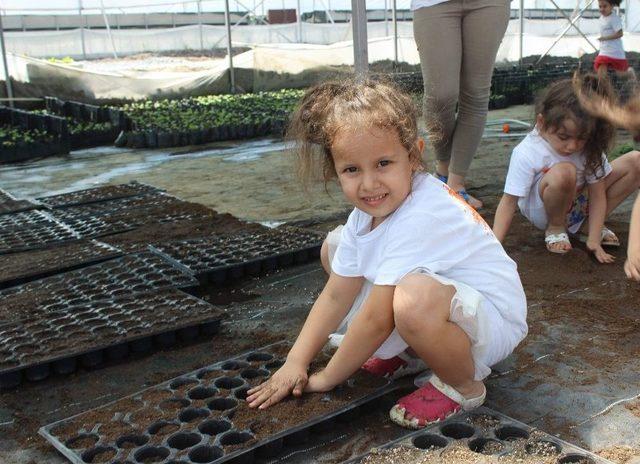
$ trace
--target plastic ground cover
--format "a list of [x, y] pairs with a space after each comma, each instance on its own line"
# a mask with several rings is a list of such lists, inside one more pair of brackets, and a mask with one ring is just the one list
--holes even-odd
[[0, 215], [0, 254], [4, 254], [40, 248], [79, 239], [80, 235], [73, 229], [54, 218], [49, 214], [42, 211], [34, 210]]
[[148, 252], [125, 256], [73, 271], [68, 272], [0, 291], [0, 299], [3, 303], [0, 309], [0, 325], [4, 322], [14, 322], [34, 317], [43, 317], [47, 314], [80, 304], [133, 295], [163, 288], [187, 288], [197, 285], [197, 279], [185, 268], [156, 253]]
[[290, 265], [295, 262], [303, 263], [319, 256], [323, 235], [315, 232], [289, 227], [262, 231], [242, 232], [238, 234], [168, 242], [154, 247], [160, 251], [175, 259], [197, 275], [201, 282], [220, 284], [228, 280], [234, 280], [245, 274], [254, 275]]
[[[42, 427], [39, 433], [74, 464], [97, 462], [122, 463], [192, 463], [253, 462], [255, 456], [267, 457], [278, 454], [284, 446], [298, 442], [316, 425], [326, 426], [345, 413], [352, 414], [359, 407], [394, 389], [395, 385], [383, 379], [367, 393], [330, 412], [316, 416], [299, 424], [258, 440], [250, 428], [238, 429], [234, 424], [236, 411], [245, 400], [247, 389], [271, 375], [283, 362], [290, 344], [278, 343], [223, 361], [212, 364], [99, 408]], [[347, 382], [342, 388], [347, 390], [354, 387]], [[333, 392], [324, 395], [330, 403]]]
[[[442, 463], [472, 462], [468, 456], [484, 455], [499, 458], [513, 458], [515, 462], [530, 464], [565, 464], [569, 463], [588, 464], [603, 464], [611, 462], [588, 451], [548, 434], [486, 407], [481, 407], [469, 412], [465, 412], [406, 435], [398, 439], [378, 447], [369, 453], [346, 461], [347, 464], [393, 462], [395, 452], [395, 459], [408, 459], [407, 453], [419, 460]], [[428, 456], [433, 457], [433, 461], [427, 461]]]
[[155, 193], [161, 190], [153, 186], [142, 183], [134, 182], [126, 184], [110, 185], [80, 190], [62, 194], [48, 196], [37, 198], [38, 201], [51, 208], [62, 208], [77, 205], [135, 196], [150, 193]]
[[139, 353], [151, 350], [154, 344], [162, 348], [174, 345], [177, 341], [188, 342], [202, 335], [213, 335], [218, 331], [223, 311], [204, 301], [176, 289], [169, 289], [156, 292], [67, 306], [63, 309], [42, 314], [38, 316], [0, 326], [0, 388], [13, 388], [24, 380], [35, 381], [41, 380], [52, 374], [69, 374], [76, 370], [77, 366], [88, 368], [96, 367], [105, 360], [119, 360], [131, 353]]

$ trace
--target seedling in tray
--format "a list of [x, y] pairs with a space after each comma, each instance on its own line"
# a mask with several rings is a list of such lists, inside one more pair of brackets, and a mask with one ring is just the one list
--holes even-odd
[[208, 463], [237, 462], [251, 463], [255, 455], [272, 456], [280, 452], [284, 445], [299, 443], [308, 438], [311, 427], [320, 423], [324, 426], [345, 413], [354, 414], [360, 406], [394, 389], [394, 385], [387, 380], [361, 373], [355, 375], [343, 385], [328, 393], [306, 394], [300, 399], [290, 397], [266, 410], [249, 409], [245, 400], [247, 389], [265, 380], [282, 365], [290, 345], [286, 343], [279, 343], [194, 371], [100, 408], [42, 427], [39, 432], [73, 463]]

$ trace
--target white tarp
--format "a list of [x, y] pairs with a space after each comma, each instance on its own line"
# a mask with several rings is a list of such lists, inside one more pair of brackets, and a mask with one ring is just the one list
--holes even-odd
[[[352, 40], [352, 25], [347, 23], [323, 24], [301, 23], [302, 40], [298, 41], [298, 24], [242, 26], [232, 29], [232, 41], [235, 46], [281, 43], [297, 43], [327, 45]], [[134, 29], [111, 30], [116, 52], [120, 55], [125, 55], [153, 51], [200, 49], [200, 28], [196, 25], [165, 29], [138, 30]], [[82, 58], [81, 30], [58, 31], [6, 32], [5, 37], [7, 51], [39, 58], [70, 56], [74, 58]], [[525, 20], [525, 47], [540, 48], [533, 41], [553, 39], [567, 26], [567, 20]], [[106, 30], [84, 29], [85, 50], [88, 57], [113, 56], [113, 47]], [[222, 48], [226, 47], [226, 31], [223, 26], [202, 25], [203, 49]], [[393, 34], [392, 22], [368, 22], [367, 34], [370, 39], [387, 37]], [[579, 19], [577, 25], [584, 33], [594, 37], [593, 43], [597, 46], [595, 37], [599, 33], [597, 19]], [[398, 36], [402, 38], [413, 37], [412, 22], [398, 22]], [[624, 41], [627, 50], [640, 51], [635, 42], [629, 40], [630, 32], [626, 31]], [[508, 29], [508, 35], [519, 34], [519, 20], [511, 20]], [[575, 56], [580, 46], [566, 45], [564, 49], [575, 53], [561, 53]], [[574, 37], [583, 42], [575, 29], [571, 28], [566, 37]]]

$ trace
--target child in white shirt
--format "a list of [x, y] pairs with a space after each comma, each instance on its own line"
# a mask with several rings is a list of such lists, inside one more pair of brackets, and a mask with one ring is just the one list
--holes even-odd
[[[345, 196], [355, 207], [343, 229], [332, 232], [323, 246], [322, 261], [330, 275], [327, 284], [316, 301], [284, 365], [266, 382], [248, 392], [249, 406], [265, 408], [291, 394], [298, 396], [304, 391], [327, 391], [344, 381], [360, 367], [372, 373], [389, 377], [414, 371], [419, 362], [411, 360], [410, 353], [424, 361], [434, 372], [429, 381], [415, 392], [399, 400], [390, 413], [392, 421], [416, 429], [462, 410], [475, 408], [484, 402], [486, 391], [482, 380], [490, 373], [490, 366], [507, 357], [526, 335], [526, 300], [515, 266], [484, 221], [459, 195], [430, 175], [422, 172], [421, 157], [424, 141], [418, 137], [416, 110], [410, 98], [388, 84], [370, 81], [360, 83], [349, 81], [322, 84], [308, 91], [293, 119], [289, 134], [299, 141], [299, 152], [303, 174], [319, 168], [326, 180], [336, 176]], [[330, 337], [340, 346], [325, 369], [308, 377], [307, 367]]]
[[[603, 250], [602, 245], [620, 246], [616, 235], [604, 226], [605, 218], [628, 196], [640, 187], [640, 152], [630, 152], [609, 163], [604, 153], [610, 147], [614, 134], [614, 127], [606, 120], [590, 115], [581, 105], [572, 80], [566, 79], [550, 85], [536, 106], [536, 127], [513, 151], [505, 184], [504, 194], [497, 208], [493, 231], [501, 242], [506, 235], [517, 205], [523, 215], [538, 228], [544, 230], [547, 249], [551, 252], [563, 254], [571, 250], [571, 245], [567, 231], [572, 234], [589, 231], [578, 235], [601, 264], [613, 262], [614, 258]], [[598, 92], [602, 97], [611, 98], [612, 91], [608, 83], [593, 76], [586, 76], [580, 83], [589, 93]]]
[[598, 39], [600, 42], [600, 51], [594, 62], [594, 68], [596, 72], [602, 67], [605, 71], [608, 68], [622, 72], [628, 71], [629, 67], [621, 39], [623, 35], [623, 28], [622, 21], [615, 11], [613, 7], [619, 7], [621, 0], [599, 0], [598, 3], [601, 16], [599, 17], [600, 35]]

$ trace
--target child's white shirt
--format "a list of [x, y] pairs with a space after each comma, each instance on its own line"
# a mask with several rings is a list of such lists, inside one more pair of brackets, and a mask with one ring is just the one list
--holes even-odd
[[332, 271], [341, 276], [350, 277], [362, 276], [375, 285], [395, 285], [408, 273], [418, 268], [467, 285], [477, 291], [497, 309], [502, 317], [512, 328], [512, 336], [520, 340], [526, 333], [526, 298], [517, 271], [517, 265], [508, 256], [485, 221], [461, 198], [444, 184], [429, 174], [416, 174], [413, 181], [412, 191], [399, 208], [371, 231], [372, 216], [356, 208], [351, 213], [345, 226], [332, 265]]
[[[600, 32], [600, 36], [610, 36], [617, 32], [622, 30], [623, 26], [621, 18], [613, 10], [609, 16], [600, 16], [599, 20]], [[599, 55], [605, 56], [617, 59], [625, 59], [626, 57], [621, 37], [618, 39], [601, 41]]]
[[606, 177], [612, 169], [604, 153], [602, 156], [602, 164], [595, 174], [586, 172], [586, 159], [583, 152], [577, 152], [567, 156], [559, 155], [539, 133], [535, 127], [514, 149], [511, 156], [505, 184], [504, 192], [520, 198], [519, 202], [532, 193], [532, 189], [537, 185], [539, 179], [554, 165], [561, 162], [571, 162], [576, 168], [576, 190], [582, 188], [585, 183], [594, 183]]

